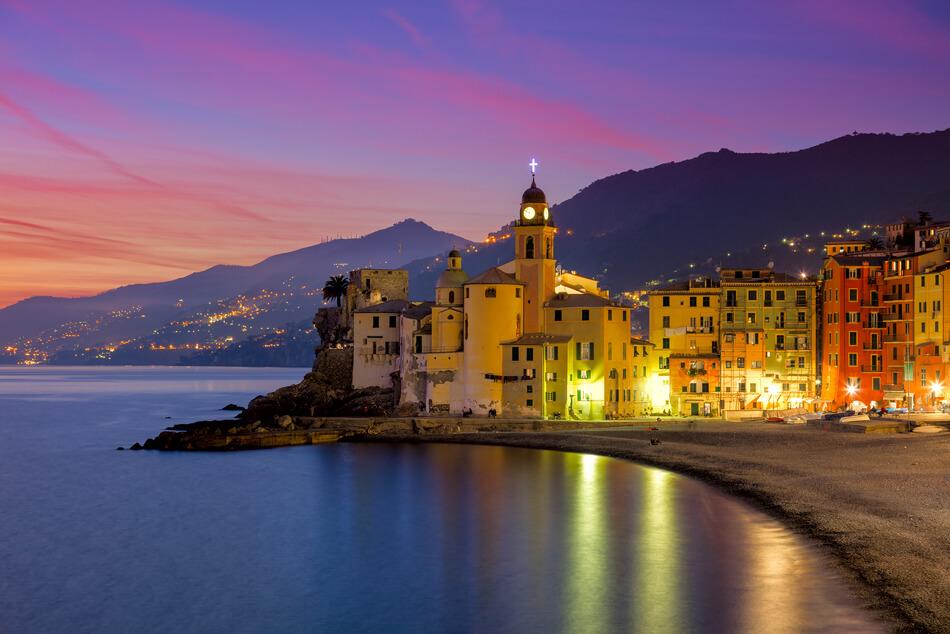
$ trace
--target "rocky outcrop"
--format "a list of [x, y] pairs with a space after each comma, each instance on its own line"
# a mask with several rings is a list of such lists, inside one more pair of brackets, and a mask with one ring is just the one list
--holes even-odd
[[346, 337], [347, 331], [347, 327], [344, 321], [341, 308], [337, 307], [325, 307], [319, 309], [313, 320], [313, 324], [320, 338], [321, 347], [325, 349], [337, 346], [343, 343]]

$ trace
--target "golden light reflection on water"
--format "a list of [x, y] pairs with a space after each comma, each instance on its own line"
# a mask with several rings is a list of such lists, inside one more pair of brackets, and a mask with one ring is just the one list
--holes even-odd
[[608, 459], [599, 456], [586, 454], [569, 454], [568, 463], [569, 471], [578, 474], [574, 482], [575, 488], [568, 540], [567, 590], [565, 594], [566, 604], [565, 620], [569, 624], [568, 631], [577, 632], [608, 632], [609, 602], [611, 595], [608, 584], [611, 574], [609, 553], [605, 552], [607, 527], [605, 502], [607, 491], [605, 476]]
[[675, 502], [675, 474], [657, 469], [644, 469], [642, 479], [643, 488], [639, 513], [639, 528], [632, 557], [635, 574], [632, 590], [635, 594], [630, 603], [633, 610], [630, 620], [639, 632], [668, 632], [677, 630], [677, 612], [682, 609], [680, 582], [681, 577], [679, 535]]

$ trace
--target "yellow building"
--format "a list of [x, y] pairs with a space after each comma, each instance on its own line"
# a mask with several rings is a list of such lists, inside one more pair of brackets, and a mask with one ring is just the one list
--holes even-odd
[[582, 419], [599, 419], [632, 416], [646, 409], [648, 389], [645, 369], [649, 362], [649, 342], [630, 338], [630, 308], [612, 302], [595, 280], [573, 273], [558, 273], [554, 253], [557, 231], [543, 192], [533, 181], [523, 195], [513, 230], [515, 259], [471, 278], [463, 271], [461, 254], [452, 250], [435, 289], [435, 303], [386, 302], [357, 309], [354, 318], [354, 386], [395, 387], [402, 410], [418, 412]]
[[701, 278], [669, 285], [649, 294], [649, 339], [655, 346], [650, 361], [650, 372], [646, 388], [651, 404], [651, 412], [678, 415], [716, 415], [719, 410], [718, 375], [720, 290], [717, 282], [707, 278]]
[[720, 381], [724, 414], [759, 415], [764, 411], [780, 412], [788, 409], [811, 408], [817, 399], [817, 282], [813, 279], [793, 276], [764, 269], [723, 269], [720, 274], [720, 285], [722, 296], [720, 321], [721, 374]]

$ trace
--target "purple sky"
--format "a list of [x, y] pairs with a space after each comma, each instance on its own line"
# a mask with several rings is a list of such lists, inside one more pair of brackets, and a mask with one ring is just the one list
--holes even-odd
[[553, 201], [564, 200], [596, 178], [726, 147], [739, 151], [778, 151], [802, 148], [853, 131], [928, 131], [950, 127], [950, 4], [943, 2], [520, 2], [509, 5], [466, 0], [405, 4], [354, 2], [211, 0], [193, 2], [0, 0], [0, 306], [32, 294], [84, 294], [124, 283], [173, 278], [218, 262], [245, 263], [316, 242], [326, 235], [364, 233], [409, 216], [475, 240], [513, 218], [532, 155], [540, 160], [539, 182]]

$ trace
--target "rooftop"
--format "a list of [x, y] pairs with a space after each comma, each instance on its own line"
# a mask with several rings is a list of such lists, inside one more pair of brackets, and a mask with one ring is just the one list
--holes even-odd
[[527, 333], [513, 340], [502, 342], [502, 345], [541, 345], [549, 343], [565, 343], [574, 338], [570, 335], [561, 335], [541, 333]]
[[508, 274], [496, 267], [493, 267], [476, 276], [465, 283], [466, 285], [479, 284], [502, 284], [525, 285], [525, 283], [517, 280], [513, 275]]
[[400, 299], [395, 300], [391, 300], [356, 310], [355, 313], [400, 313], [411, 305], [408, 301]]
[[580, 308], [603, 307], [621, 307], [605, 297], [588, 293], [569, 294], [567, 293], [559, 293], [555, 298], [545, 304], [545, 306], [559, 308], [582, 307]]

